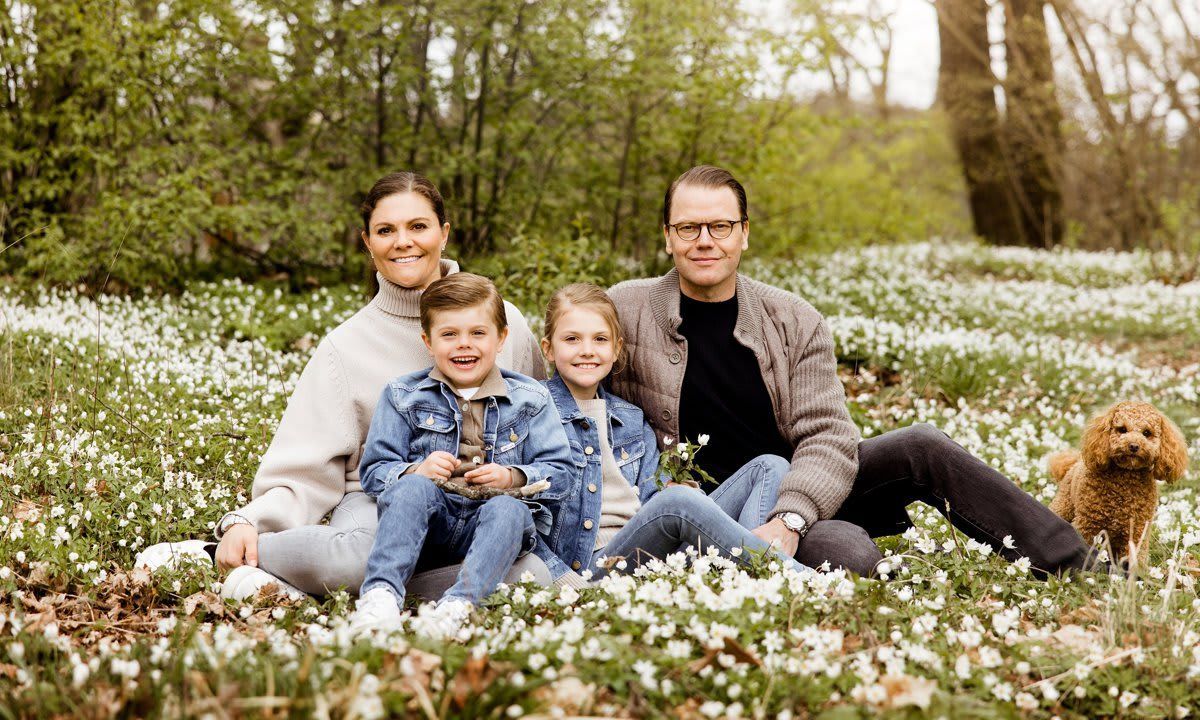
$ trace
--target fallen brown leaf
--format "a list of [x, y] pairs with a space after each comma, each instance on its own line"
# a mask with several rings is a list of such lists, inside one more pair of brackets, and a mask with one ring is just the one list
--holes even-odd
[[451, 682], [450, 691], [455, 706], [461, 709], [465, 707], [469, 699], [483, 693], [496, 679], [500, 674], [491, 662], [488, 656], [479, 656], [471, 655], [460, 668]]
[[206, 591], [196, 593], [184, 599], [184, 615], [191, 616], [199, 607], [209, 613], [221, 617], [225, 616], [227, 613], [224, 602], [214, 593]]
[[696, 672], [713, 663], [720, 654], [732, 655], [738, 663], [745, 663], [761, 667], [762, 661], [753, 653], [732, 638], [726, 637], [724, 641], [724, 646], [720, 649], [709, 649], [703, 657], [691, 663], [689, 667], [692, 672]]

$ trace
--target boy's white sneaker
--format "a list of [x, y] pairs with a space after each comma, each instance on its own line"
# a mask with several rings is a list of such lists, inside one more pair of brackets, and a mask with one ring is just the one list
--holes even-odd
[[152, 572], [163, 567], [170, 569], [176, 569], [183, 561], [203, 562], [211, 565], [214, 561], [205, 548], [214, 543], [204, 540], [189, 540], [178, 542], [163, 542], [148, 547], [139, 552], [134, 561], [134, 568], [143, 568]]
[[435, 604], [428, 604], [420, 609], [418, 616], [414, 621], [414, 629], [417, 634], [433, 639], [442, 640], [453, 639], [469, 618], [474, 607], [472, 603], [457, 598], [441, 601]]
[[400, 627], [402, 614], [395, 595], [385, 587], [375, 587], [360, 596], [356, 603], [355, 609], [349, 618], [350, 629], [353, 635], [361, 635], [374, 630], [392, 630]]
[[296, 601], [306, 600], [309, 596], [301, 590], [260, 568], [247, 565], [242, 565], [231, 570], [222, 583], [221, 594], [222, 599], [228, 600], [241, 601], [255, 596], [266, 587], [271, 586], [289, 600]]

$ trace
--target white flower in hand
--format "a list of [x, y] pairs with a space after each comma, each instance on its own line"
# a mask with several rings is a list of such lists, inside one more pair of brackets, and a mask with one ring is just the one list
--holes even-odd
[[677, 451], [682, 454], [686, 453], [687, 448], [688, 444], [685, 442], [681, 442], [677, 444]]
[[710, 439], [710, 435], [706, 434], [701, 434], [698, 439], [698, 444], [701, 446], [706, 446]]
[[666, 445], [670, 445], [674, 442], [672, 437], [668, 435], [664, 437], [664, 444]]

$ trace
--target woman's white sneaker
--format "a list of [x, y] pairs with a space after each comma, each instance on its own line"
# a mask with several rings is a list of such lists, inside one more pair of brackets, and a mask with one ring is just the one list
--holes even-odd
[[242, 565], [231, 570], [222, 583], [221, 592], [222, 599], [240, 601], [253, 597], [265, 588], [271, 586], [289, 600], [296, 601], [303, 601], [309, 597], [306, 593], [275, 576], [259, 568], [247, 565]]
[[208, 553], [207, 548], [213, 542], [202, 540], [188, 540], [174, 543], [168, 542], [160, 543], [150, 546], [139, 552], [134, 561], [134, 568], [143, 568], [152, 572], [163, 567], [171, 569], [177, 568], [184, 562], [206, 563], [210, 565], [214, 562], [212, 556]]
[[385, 587], [376, 587], [369, 590], [358, 598], [355, 609], [349, 619], [351, 633], [355, 635], [362, 635], [374, 630], [388, 631], [400, 628], [402, 615], [396, 596]]

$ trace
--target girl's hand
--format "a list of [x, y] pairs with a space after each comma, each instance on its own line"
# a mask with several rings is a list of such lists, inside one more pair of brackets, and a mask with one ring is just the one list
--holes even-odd
[[462, 462], [446, 451], [435, 451], [420, 462], [411, 472], [427, 477], [448, 480], [454, 471]]
[[513, 476], [510, 468], [493, 463], [489, 463], [466, 473], [463, 478], [470, 484], [505, 489], [511, 488], [513, 483]]
[[257, 548], [257, 530], [253, 525], [246, 523], [239, 523], [229, 527], [222, 536], [215, 555], [218, 567], [223, 570], [230, 570], [244, 564], [254, 567], [258, 567]]

